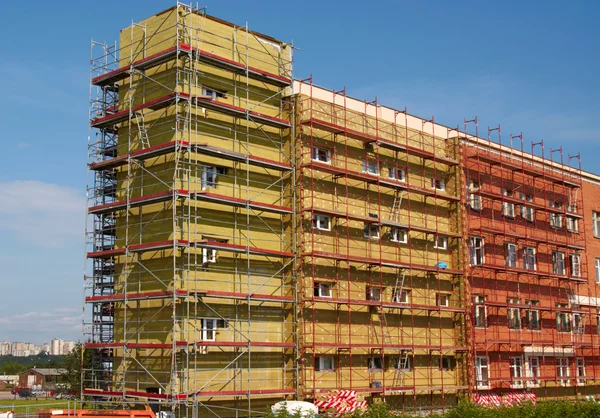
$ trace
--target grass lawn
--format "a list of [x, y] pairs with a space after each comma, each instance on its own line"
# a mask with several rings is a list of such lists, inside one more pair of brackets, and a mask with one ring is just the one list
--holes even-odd
[[69, 407], [74, 408], [75, 404], [75, 401], [59, 400], [42, 397], [27, 399], [18, 398], [16, 400], [0, 399], [0, 413], [12, 410], [15, 412], [23, 413], [27, 412], [30, 414], [34, 414], [39, 409], [60, 409]]

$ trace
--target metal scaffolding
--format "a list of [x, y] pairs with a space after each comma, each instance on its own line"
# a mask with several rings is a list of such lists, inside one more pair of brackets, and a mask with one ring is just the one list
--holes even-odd
[[[90, 114], [88, 213], [91, 219], [87, 242], [91, 269], [86, 275], [86, 304], [91, 314], [86, 328], [86, 348], [93, 350], [93, 368], [85, 373], [83, 393], [99, 402], [118, 403], [151, 402], [157, 409], [172, 410], [183, 416], [209, 413], [218, 416], [236, 416], [262, 410], [272, 399], [297, 394], [295, 239], [290, 227], [295, 224], [294, 151], [290, 133], [293, 119], [283, 97], [292, 80], [291, 46], [274, 39], [206, 15], [203, 9], [179, 3], [174, 7], [122, 31], [120, 47], [92, 42]], [[260, 377], [260, 388], [249, 383]]]

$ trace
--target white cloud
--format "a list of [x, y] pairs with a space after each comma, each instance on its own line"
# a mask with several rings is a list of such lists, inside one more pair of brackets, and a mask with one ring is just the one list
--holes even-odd
[[68, 336], [76, 336], [81, 333], [82, 325], [82, 316], [77, 314], [78, 310], [73, 308], [61, 308], [43, 312], [33, 311], [0, 317], [0, 326], [3, 332], [26, 331], [28, 335], [45, 334], [50, 334], [65, 338]]
[[85, 201], [84, 192], [67, 186], [30, 180], [17, 180], [19, 181], [0, 182], [0, 230], [11, 231], [21, 240], [28, 243], [48, 248], [60, 248], [76, 243], [81, 243], [84, 237], [85, 215]]

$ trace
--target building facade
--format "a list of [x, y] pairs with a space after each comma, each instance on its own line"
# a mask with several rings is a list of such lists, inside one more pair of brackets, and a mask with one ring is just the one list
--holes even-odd
[[452, 407], [462, 397], [533, 393], [539, 398], [590, 396], [597, 394], [598, 304], [596, 289], [600, 274], [600, 178], [582, 171], [574, 158], [544, 157], [543, 143], [535, 145], [530, 153], [465, 133], [470, 126], [451, 128], [396, 110], [315, 86], [311, 80], [292, 81], [292, 45], [207, 15], [201, 10], [180, 4], [121, 31], [119, 46], [92, 43], [89, 165], [90, 169], [88, 250], [86, 347], [93, 351], [93, 368], [85, 372], [84, 394], [100, 401], [127, 400], [177, 406], [181, 416], [213, 412], [220, 416], [259, 413], [281, 399], [319, 400], [338, 390], [352, 390], [368, 401], [384, 400], [397, 410]]

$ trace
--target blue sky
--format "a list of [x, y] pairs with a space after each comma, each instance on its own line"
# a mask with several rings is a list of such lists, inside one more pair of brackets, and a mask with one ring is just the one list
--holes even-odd
[[[600, 120], [600, 48], [600, 3], [593, 1], [506, 1], [502, 2], [452, 1], [380, 1], [369, 3], [354, 1], [205, 1], [208, 13], [241, 25], [248, 21], [251, 29], [291, 42], [300, 49], [295, 56], [295, 77], [303, 78], [313, 74], [315, 84], [336, 90], [347, 86], [349, 96], [370, 100], [377, 96], [381, 104], [401, 108], [407, 105], [409, 113], [453, 126], [461, 124], [464, 118], [480, 117], [480, 133], [501, 123], [504, 138], [522, 131], [527, 144], [544, 138], [547, 150], [563, 145], [566, 155], [581, 152], [585, 170], [600, 173], [600, 135], [596, 126]], [[175, 4], [164, 0], [124, 1], [106, 0], [102, 2], [68, 1], [53, 2], [33, 0], [26, 8], [15, 2], [3, 2], [0, 8], [0, 89], [4, 97], [0, 104], [3, 151], [0, 155], [0, 260], [1, 266], [0, 339], [46, 341], [53, 336], [78, 339], [81, 333], [84, 210], [85, 200], [90, 39], [111, 42], [118, 38], [119, 30]]]

